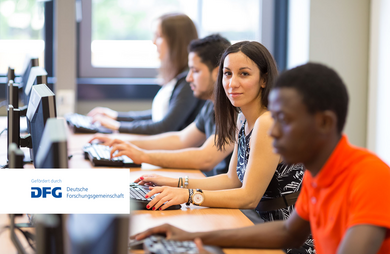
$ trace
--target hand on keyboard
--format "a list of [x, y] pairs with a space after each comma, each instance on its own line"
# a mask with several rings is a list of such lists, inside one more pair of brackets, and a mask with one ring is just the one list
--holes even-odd
[[89, 144], [89, 143], [85, 146], [84, 147], [85, 159], [89, 159], [94, 165], [95, 166], [101, 166], [124, 167], [139, 167], [142, 165], [136, 163], [132, 160], [126, 156], [118, 156], [115, 153], [113, 158], [111, 155], [112, 150], [110, 147], [99, 144]]
[[146, 161], [145, 160], [144, 158], [146, 155], [144, 151], [136, 146], [128, 142], [123, 142], [125, 141], [119, 142], [119, 140], [117, 144], [112, 145], [111, 153], [113, 156], [115, 152], [116, 153], [114, 157], [117, 156], [122, 156], [124, 155], [132, 159], [135, 163], [140, 164]]
[[112, 146], [116, 144], [120, 144], [125, 143], [127, 142], [119, 139], [113, 139], [106, 135], [99, 134], [95, 134], [92, 139], [87, 142], [90, 143], [95, 143], [93, 142], [101, 143], [103, 145], [111, 147]]
[[147, 209], [158, 210], [164, 210], [173, 205], [177, 205], [182, 204], [187, 202], [189, 198], [189, 193], [188, 189], [182, 188], [163, 186], [161, 187], [151, 187], [151, 191], [148, 193], [148, 197], [149, 196], [157, 195], [148, 203]]
[[190, 233], [170, 225], [164, 223], [164, 225], [152, 228], [129, 238], [139, 241], [143, 240], [144, 245], [144, 249], [149, 253], [188, 253], [211, 254], [224, 254], [221, 248], [214, 246], [203, 246], [201, 239], [195, 237], [194, 233]]
[[[133, 201], [136, 206], [135, 210], [140, 209], [150, 209], [150, 207], [147, 207], [150, 201], [154, 198], [160, 194], [150, 195], [150, 191], [149, 186], [143, 185], [139, 185], [135, 183], [131, 183], [129, 187], [130, 187], [130, 197]], [[167, 208], [170, 210], [174, 210], [181, 209], [181, 205], [173, 205]]]
[[93, 109], [86, 115], [93, 117], [97, 115], [101, 115], [106, 116], [112, 119], [116, 120], [118, 115], [118, 112], [115, 111], [105, 107], [97, 107]]
[[[156, 235], [152, 235], [144, 240], [144, 249], [149, 253], [159, 253], [164, 254], [162, 253], [171, 254], [178, 254], [183, 253], [192, 254], [196, 254], [200, 253], [197, 248], [196, 244], [192, 241], [178, 241], [168, 240], [161, 236]], [[202, 254], [206, 253], [210, 253], [203, 250]]]
[[151, 228], [147, 230], [132, 236], [129, 237], [132, 239], [141, 240], [146, 238], [152, 235], [159, 235], [166, 236], [167, 239], [172, 240], [177, 240], [181, 241], [188, 240], [193, 240], [194, 238], [191, 233], [187, 232], [183, 230], [168, 224], [163, 225]]
[[106, 135], [102, 134], [95, 134], [92, 139], [88, 141], [88, 143], [95, 144], [101, 144], [106, 146], [110, 146], [107, 144], [111, 143], [112, 139]]
[[140, 185], [147, 185], [166, 186], [177, 187], [178, 185], [178, 180], [177, 178], [173, 178], [161, 176], [156, 174], [144, 174], [135, 180], [134, 182], [139, 184]]
[[98, 132], [105, 133], [112, 133], [112, 130], [110, 130], [106, 128], [101, 126], [100, 123], [96, 122], [97, 123], [92, 123], [92, 118], [90, 117], [78, 114], [74, 113], [76, 114], [69, 114], [65, 116], [67, 120], [68, 123], [73, 127], [73, 131], [76, 133], [94, 133]]
[[106, 116], [101, 115], [97, 115], [93, 117], [92, 122], [95, 123], [100, 123], [100, 125], [106, 128], [113, 130], [119, 130], [120, 124], [119, 122], [110, 118]]
[[134, 163], [140, 164], [145, 161], [144, 160], [145, 152], [141, 149], [134, 145], [128, 142], [118, 139], [112, 139], [104, 135], [101, 135], [97, 134], [88, 142], [91, 143], [94, 141], [101, 141], [103, 145], [110, 147], [111, 147], [111, 151], [110, 155], [112, 158], [122, 156], [126, 156], [134, 161]]

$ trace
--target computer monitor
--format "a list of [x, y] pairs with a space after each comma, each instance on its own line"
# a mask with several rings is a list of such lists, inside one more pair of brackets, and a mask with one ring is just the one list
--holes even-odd
[[31, 158], [34, 162], [35, 167], [35, 160], [38, 150], [39, 144], [41, 140], [44, 128], [48, 118], [57, 118], [56, 107], [56, 102], [54, 93], [44, 84], [39, 85], [33, 85], [32, 89], [26, 115], [27, 119], [28, 131], [31, 136], [32, 149], [30, 150], [30, 154]]
[[24, 97], [22, 99], [26, 106], [27, 105], [28, 105], [32, 87], [35, 85], [42, 84], [47, 84], [47, 73], [45, 69], [41, 67], [37, 66], [38, 67], [32, 67], [27, 82], [23, 85], [23, 89], [24, 93], [22, 93]]
[[70, 253], [75, 254], [113, 254], [128, 253], [129, 231], [129, 215], [92, 214], [70, 214], [67, 220], [66, 226], [70, 241]]
[[39, 60], [40, 59], [36, 58], [27, 57], [26, 60], [24, 67], [23, 73], [21, 77], [22, 78], [21, 85], [23, 87], [25, 87], [27, 83], [30, 73], [32, 67], [40, 66], [39, 65]]
[[34, 161], [36, 168], [68, 168], [68, 163], [67, 140], [67, 131], [64, 119], [56, 118], [49, 118], [46, 123], [35, 160]]
[[65, 215], [53, 214], [34, 214], [34, 219], [36, 246], [36, 253], [43, 254], [65, 254], [64, 237], [64, 230], [63, 221]]
[[60, 254], [64, 253], [81, 254], [119, 254], [128, 253], [129, 231], [129, 215], [92, 214], [82, 214], [58, 215], [53, 214], [49, 215], [36, 214], [34, 219], [36, 231], [36, 249], [37, 253], [46, 254]]

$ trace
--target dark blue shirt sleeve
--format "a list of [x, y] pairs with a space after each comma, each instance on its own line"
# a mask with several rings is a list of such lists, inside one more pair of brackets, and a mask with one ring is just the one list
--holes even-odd
[[139, 111], [122, 112], [118, 112], [117, 121], [126, 121], [143, 120], [148, 120], [152, 119], [152, 114], [150, 108], [149, 110]]

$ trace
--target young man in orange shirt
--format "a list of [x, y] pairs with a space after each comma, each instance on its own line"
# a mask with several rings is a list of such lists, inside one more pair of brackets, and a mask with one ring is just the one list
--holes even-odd
[[[348, 95], [345, 85], [335, 71], [323, 65], [310, 63], [283, 73], [277, 80], [269, 97], [269, 107], [275, 121], [269, 133], [274, 139], [275, 152], [281, 154], [287, 163], [304, 163], [306, 170], [301, 193], [296, 204], [296, 210], [288, 220], [266, 223], [240, 229], [195, 233], [189, 233], [168, 225], [151, 229], [136, 236], [138, 240], [150, 234], [166, 233], [168, 239], [185, 240], [200, 238], [205, 244], [227, 247], [272, 248], [280, 249], [300, 246], [312, 231], [317, 254], [332, 253], [348, 253], [359, 254], [378, 253], [382, 254], [390, 253], [390, 190], [390, 168], [375, 155], [364, 149], [352, 146], [342, 132], [346, 120], [348, 104]], [[202, 249], [199, 239], [196, 240]]]

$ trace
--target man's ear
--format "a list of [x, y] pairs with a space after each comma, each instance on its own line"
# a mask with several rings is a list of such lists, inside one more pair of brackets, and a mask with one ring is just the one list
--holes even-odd
[[214, 84], [217, 80], [218, 74], [219, 66], [218, 66], [214, 68], [211, 73], [212, 79], [214, 82]]
[[333, 131], [336, 131], [337, 133], [337, 118], [336, 113], [330, 110], [326, 110], [317, 113], [317, 126], [322, 134], [327, 134]]

